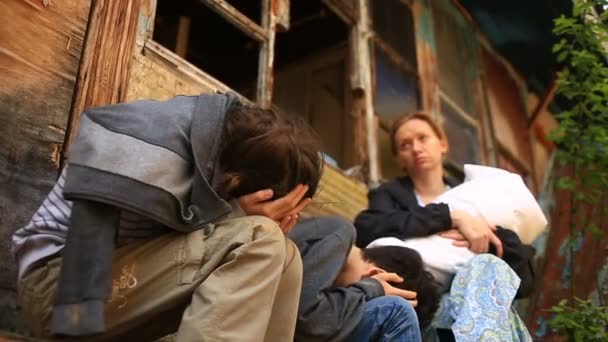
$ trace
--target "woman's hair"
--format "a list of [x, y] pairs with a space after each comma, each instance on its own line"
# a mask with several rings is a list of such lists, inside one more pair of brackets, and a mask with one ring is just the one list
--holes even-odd
[[394, 272], [404, 279], [404, 282], [392, 285], [399, 288], [417, 292], [417, 299], [418, 303], [415, 309], [421, 329], [425, 328], [431, 323], [438, 308], [441, 296], [442, 287], [434, 278], [432, 274], [425, 270], [420, 254], [416, 251], [407, 247], [393, 246], [385, 246], [379, 247], [367, 248], [363, 250], [363, 258], [367, 261], [388, 272]]
[[225, 115], [223, 141], [220, 156], [221, 179], [215, 189], [222, 198], [231, 199], [267, 188], [273, 190], [273, 198], [282, 197], [300, 183], [310, 186], [305, 197], [312, 197], [316, 191], [322, 172], [322, 159], [319, 152], [320, 148], [319, 140], [311, 128], [304, 121], [278, 114], [271, 109], [264, 109], [258, 106], [237, 103], [231, 106]]
[[441, 124], [440, 124], [429, 115], [423, 112], [415, 112], [417, 113], [409, 114], [405, 115], [395, 120], [392, 125], [391, 132], [391, 147], [393, 155], [397, 155], [398, 149], [397, 143], [395, 140], [395, 136], [398, 130], [406, 123], [410, 121], [415, 119], [423, 121], [427, 123], [431, 128], [438, 138], [448, 144], [447, 137], [443, 128]]

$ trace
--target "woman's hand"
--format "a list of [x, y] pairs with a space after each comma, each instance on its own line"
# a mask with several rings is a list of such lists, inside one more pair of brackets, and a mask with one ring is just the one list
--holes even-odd
[[490, 243], [496, 246], [497, 256], [502, 257], [503, 253], [502, 243], [494, 233], [496, 229], [495, 227], [487, 223], [483, 218], [469, 215], [469, 214], [463, 211], [454, 211], [450, 213], [453, 225], [464, 237], [469, 242], [471, 251], [478, 253], [488, 253]]
[[462, 247], [469, 248], [470, 244], [464, 236], [456, 229], [452, 229], [450, 230], [438, 233], [439, 236], [453, 240], [453, 245], [458, 247]]
[[294, 189], [284, 196], [278, 199], [270, 200], [274, 192], [270, 189], [261, 190], [251, 194], [245, 195], [238, 198], [239, 205], [246, 215], [260, 215], [268, 217], [278, 222], [282, 232], [287, 233], [296, 224], [299, 217], [299, 213], [308, 206], [312, 202], [312, 198], [303, 198], [309, 188], [307, 185], [297, 185]]
[[370, 277], [379, 281], [383, 288], [386, 295], [392, 295], [401, 297], [409, 301], [412, 306], [415, 307], [417, 306], [417, 293], [413, 291], [404, 290], [393, 286], [389, 283], [402, 283], [404, 280], [400, 276], [394, 273], [383, 272], [385, 273], [378, 273]]

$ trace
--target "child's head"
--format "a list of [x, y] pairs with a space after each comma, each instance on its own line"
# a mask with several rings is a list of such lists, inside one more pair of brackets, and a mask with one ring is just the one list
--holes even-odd
[[306, 197], [313, 197], [322, 173], [322, 160], [319, 152], [320, 148], [319, 140], [310, 127], [303, 121], [277, 114], [272, 110], [250, 105], [234, 104], [226, 113], [223, 138], [223, 145], [220, 155], [220, 165], [222, 172], [222, 177], [216, 190], [223, 197], [227, 199], [233, 198], [268, 188], [273, 190], [273, 198], [282, 197], [299, 184], [309, 185]]
[[439, 306], [439, 302], [441, 297], [441, 286], [424, 267], [422, 260], [418, 252], [410, 248], [394, 246], [385, 246], [381, 247], [369, 248], [363, 250], [362, 255], [363, 259], [372, 264], [388, 272], [392, 272], [398, 274], [405, 281], [399, 284], [392, 284], [396, 287], [416, 292], [418, 304], [415, 308], [421, 328], [426, 328], [431, 322]]

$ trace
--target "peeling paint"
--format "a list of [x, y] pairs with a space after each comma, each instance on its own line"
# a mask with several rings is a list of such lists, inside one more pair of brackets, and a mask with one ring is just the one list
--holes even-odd
[[53, 131], [58, 133], [62, 135], [64, 135], [66, 130], [58, 126], [54, 125], [48, 125], [47, 127]]
[[145, 15], [140, 13], [138, 19], [138, 34], [141, 35], [145, 35], [148, 28], [148, 17]]
[[536, 322], [538, 326], [538, 327], [534, 334], [535, 336], [540, 338], [546, 336], [548, 332], [549, 328], [549, 320], [545, 319], [545, 318], [541, 316], [537, 318]]
[[429, 0], [420, 0], [422, 1], [417, 1], [413, 7], [414, 11], [414, 17], [416, 21], [415, 29], [416, 31], [416, 40], [423, 40], [428, 43], [431, 50], [434, 54], [436, 53], [435, 44], [435, 40], [433, 30], [433, 23], [432, 12], [430, 9], [430, 4]]
[[[578, 232], [572, 244], [572, 248], [570, 248], [569, 238], [565, 239], [560, 246], [558, 255], [565, 258], [564, 265], [571, 265], [572, 259], [573, 257], [572, 252], [577, 253], [581, 248], [584, 240], [581, 232]], [[569, 267], [564, 267], [557, 264], [555, 265], [563, 268], [561, 277], [562, 285], [563, 289], [568, 289], [570, 285], [572, 278], [572, 274], [573, 270]]]
[[51, 144], [51, 148], [52, 150], [49, 155], [50, 160], [53, 165], [58, 169], [60, 166], [62, 155], [62, 151], [61, 144]]

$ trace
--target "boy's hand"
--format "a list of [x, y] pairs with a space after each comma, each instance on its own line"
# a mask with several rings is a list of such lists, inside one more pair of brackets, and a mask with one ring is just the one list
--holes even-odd
[[270, 200], [274, 192], [270, 189], [261, 190], [254, 193], [242, 196], [238, 198], [238, 202], [243, 211], [247, 215], [260, 215], [268, 217], [278, 222], [282, 230], [286, 233], [296, 224], [299, 217], [299, 213], [304, 209], [312, 202], [312, 198], [303, 198], [309, 188], [307, 185], [297, 185], [294, 189], [284, 196], [278, 199]]
[[384, 289], [385, 295], [393, 295], [401, 297], [407, 300], [413, 307], [417, 307], [417, 293], [413, 291], [404, 290], [393, 286], [389, 283], [402, 283], [403, 279], [395, 273], [390, 273], [379, 273], [372, 276], [372, 277], [380, 282]]
[[279, 223], [280, 229], [286, 234], [296, 225], [299, 219], [300, 215], [299, 214], [295, 214], [293, 215], [289, 215], [280, 220]]

